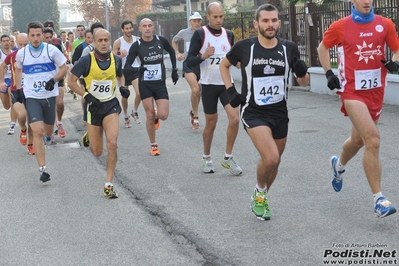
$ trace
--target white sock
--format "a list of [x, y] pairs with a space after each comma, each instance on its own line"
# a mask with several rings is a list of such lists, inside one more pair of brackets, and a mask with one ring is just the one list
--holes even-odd
[[105, 185], [105, 187], [110, 187], [108, 186], [113, 187], [113, 184], [110, 182], [106, 182]]
[[46, 165], [41, 166], [39, 168], [39, 172], [45, 172], [46, 170]]
[[210, 154], [208, 155], [203, 154], [203, 158], [206, 159], [211, 158], [211, 155]]
[[157, 146], [157, 142], [153, 142], [155, 143], [151, 143], [151, 146]]
[[373, 194], [374, 204], [375, 205], [377, 201], [380, 197], [383, 197], [382, 192], [378, 192], [378, 193]]
[[232, 154], [229, 154], [225, 153], [225, 158], [229, 158], [232, 157]]
[[57, 124], [62, 124], [62, 121], [58, 121], [57, 119]]
[[266, 184], [264, 188], [261, 188], [257, 185], [259, 184], [256, 184], [256, 188], [258, 191], [267, 192], [267, 187]]
[[15, 122], [11, 122], [10, 125], [11, 128], [14, 128], [16, 124]]
[[127, 114], [125, 114], [124, 118], [127, 119], [129, 118], [129, 115]]
[[335, 168], [337, 171], [342, 172], [344, 170], [345, 166], [346, 165], [341, 164], [340, 159], [339, 157], [337, 161], [336, 160]]

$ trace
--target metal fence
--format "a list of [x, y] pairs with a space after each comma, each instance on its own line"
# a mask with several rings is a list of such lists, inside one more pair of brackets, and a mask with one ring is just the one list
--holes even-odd
[[[318, 5], [314, 3], [309, 3], [302, 5], [290, 5], [283, 8], [280, 12], [281, 26], [279, 34], [280, 37], [294, 41], [298, 46], [302, 59], [306, 61], [311, 66], [320, 66], [317, 56], [317, 47], [322, 39], [324, 33], [333, 22], [351, 14], [351, 2], [340, 2], [338, 3], [323, 5]], [[233, 31], [236, 40], [252, 37], [258, 35], [253, 26], [254, 15], [254, 11], [227, 14], [224, 21], [224, 27]], [[156, 29], [156, 34], [162, 35], [171, 42], [173, 37], [180, 30], [187, 27], [187, 21], [184, 19], [177, 19], [173, 20], [165, 20], [155, 21]], [[395, 24], [398, 30], [399, 0], [374, 0], [375, 13], [390, 18]], [[331, 62], [337, 63], [337, 48], [330, 49]], [[386, 49], [388, 59], [391, 55], [390, 49]], [[205, 26], [208, 22], [205, 16], [204, 21]]]

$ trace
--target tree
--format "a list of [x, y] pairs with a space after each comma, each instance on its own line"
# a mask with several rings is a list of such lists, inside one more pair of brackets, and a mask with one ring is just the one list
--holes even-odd
[[[130, 20], [134, 22], [138, 14], [145, 13], [151, 9], [151, 1], [145, 0], [108, 0], [109, 22], [110, 26], [115, 26], [119, 27], [123, 20]], [[82, 13], [82, 15], [88, 14], [92, 21], [101, 21], [104, 25], [106, 20], [105, 15], [105, 0], [72, 0], [70, 3], [74, 10], [75, 11]]]
[[12, 0], [12, 14], [14, 22], [14, 28], [19, 30], [22, 32], [27, 32], [27, 24], [32, 21], [38, 21], [42, 23], [47, 20], [53, 20], [55, 30], [58, 31], [59, 27], [60, 12], [59, 12], [57, 0]]

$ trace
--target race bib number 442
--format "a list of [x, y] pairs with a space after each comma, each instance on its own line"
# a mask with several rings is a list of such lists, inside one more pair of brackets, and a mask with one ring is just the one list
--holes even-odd
[[284, 98], [285, 91], [284, 80], [284, 76], [271, 76], [269, 77], [261, 77], [253, 78], [254, 98], [256, 104], [261, 106], [266, 105], [273, 104], [282, 101]]

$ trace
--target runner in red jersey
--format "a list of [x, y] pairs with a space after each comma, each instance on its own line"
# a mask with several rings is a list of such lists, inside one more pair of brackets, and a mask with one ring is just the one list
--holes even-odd
[[[342, 104], [341, 111], [351, 119], [352, 125], [351, 135], [344, 143], [340, 156], [331, 156], [332, 180], [333, 189], [337, 192], [341, 190], [343, 182], [342, 178], [345, 166], [352, 157], [364, 146], [363, 167], [374, 197], [374, 212], [377, 217], [385, 217], [397, 211], [390, 202], [385, 199], [381, 192], [381, 164], [379, 155], [380, 135], [376, 125], [381, 113], [387, 74], [398, 71], [399, 47], [398, 37], [393, 22], [389, 19], [374, 14], [373, 0], [352, 0], [352, 5], [351, 15], [333, 23], [324, 34], [323, 39], [318, 48], [319, 61], [325, 71], [328, 82], [328, 87], [332, 90], [336, 89], [341, 99]], [[338, 50], [338, 77], [331, 71], [329, 49], [337, 45]], [[392, 60], [386, 60], [385, 55], [385, 48], [386, 44], [393, 53]]]

